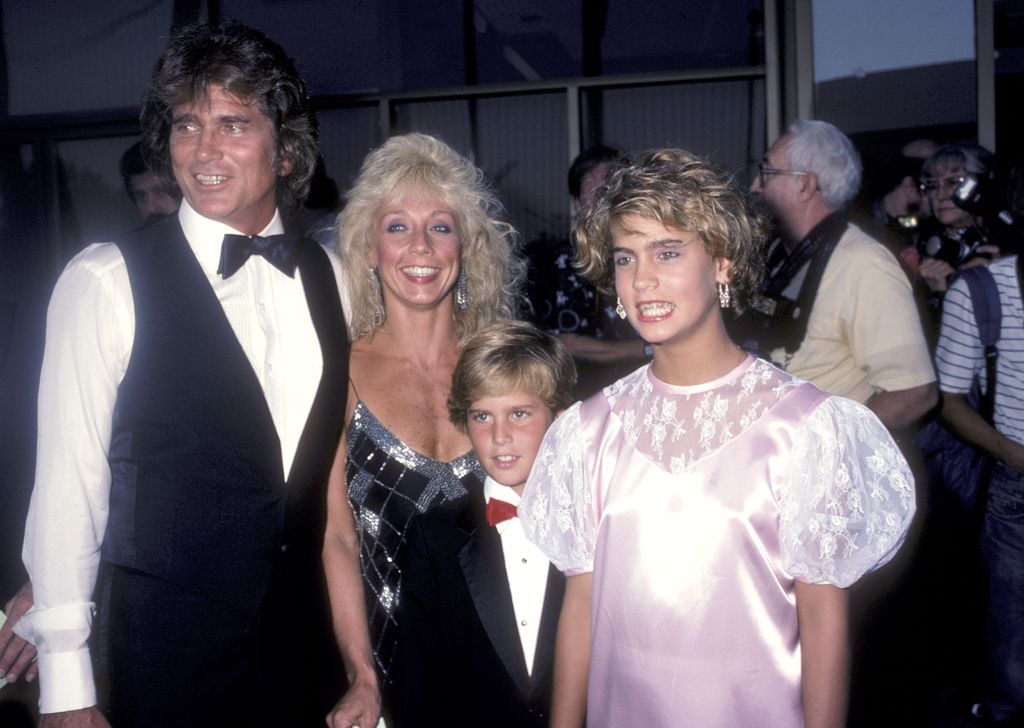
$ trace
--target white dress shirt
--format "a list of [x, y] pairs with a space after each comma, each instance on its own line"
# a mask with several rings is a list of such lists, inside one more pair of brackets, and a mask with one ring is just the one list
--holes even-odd
[[[111, 477], [107, 457], [115, 400], [132, 353], [135, 325], [133, 300], [125, 263], [118, 247], [111, 242], [90, 245], [67, 265], [56, 285], [48, 310], [45, 348], [39, 387], [37, 468], [28, 517], [23, 555], [34, 589], [34, 608], [19, 620], [16, 631], [35, 645], [39, 653], [40, 709], [43, 714], [87, 707], [97, 703], [87, 642], [95, 607], [91, 601], [108, 517]], [[311, 320], [298, 270], [292, 279], [258, 256], [252, 256], [237, 273], [225, 281], [217, 273], [223, 235], [239, 231], [199, 215], [183, 200], [178, 215], [183, 231], [260, 383], [280, 439], [283, 470], [288, 473], [323, 370], [322, 352]], [[284, 231], [277, 213], [261, 235]], [[336, 276], [341, 279], [336, 259], [331, 256]]]
[[[549, 571], [549, 562], [543, 552], [526, 538], [520, 519], [516, 517], [498, 523], [495, 527], [501, 540], [507, 578], [512, 597], [513, 607], [528, 672], [532, 673], [533, 664]], [[485, 503], [493, 498], [518, 506], [520, 498], [512, 489], [487, 477], [484, 486]]]

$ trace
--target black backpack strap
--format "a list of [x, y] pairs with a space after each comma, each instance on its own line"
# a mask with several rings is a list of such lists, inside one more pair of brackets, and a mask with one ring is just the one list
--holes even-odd
[[987, 386], [982, 398], [979, 412], [991, 425], [993, 421], [996, 383], [996, 367], [998, 360], [998, 350], [997, 345], [1001, 330], [1001, 307], [996, 283], [987, 266], [977, 266], [961, 270], [958, 274], [967, 284], [978, 329], [980, 342], [984, 348]]

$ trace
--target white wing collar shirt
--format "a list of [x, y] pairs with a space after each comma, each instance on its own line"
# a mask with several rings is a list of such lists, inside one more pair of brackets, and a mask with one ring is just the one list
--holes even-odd
[[[37, 468], [27, 522], [23, 557], [34, 587], [34, 608], [18, 622], [16, 632], [33, 643], [39, 652], [40, 712], [53, 713], [96, 705], [97, 700], [87, 642], [94, 610], [92, 597], [108, 515], [111, 477], [107, 459], [114, 404], [132, 352], [135, 324], [132, 294], [123, 257], [115, 243], [91, 244], [69, 263], [56, 284], [49, 306], [39, 392]], [[322, 373], [322, 353], [310, 317], [299, 271], [292, 279], [258, 256], [251, 257], [234, 276], [223, 280], [217, 273], [223, 235], [239, 231], [199, 215], [183, 200], [178, 214], [182, 229], [260, 383], [281, 441], [283, 472], [288, 473]], [[261, 236], [284, 232], [277, 212]], [[340, 272], [335, 256], [330, 256], [338, 281]]]
[[[495, 528], [501, 540], [507, 578], [512, 597], [513, 608], [527, 669], [531, 674], [542, 614], [549, 570], [549, 561], [542, 551], [527, 539], [519, 517], [514, 517], [496, 524]], [[485, 504], [493, 498], [518, 506], [520, 498], [510, 487], [504, 486], [487, 476], [484, 486]]]

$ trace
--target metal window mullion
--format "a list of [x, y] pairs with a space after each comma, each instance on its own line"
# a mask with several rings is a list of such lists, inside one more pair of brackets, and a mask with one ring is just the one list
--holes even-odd
[[977, 133], [978, 143], [995, 153], [996, 149], [995, 86], [994, 12], [992, 0], [976, 0], [975, 5], [977, 104]]

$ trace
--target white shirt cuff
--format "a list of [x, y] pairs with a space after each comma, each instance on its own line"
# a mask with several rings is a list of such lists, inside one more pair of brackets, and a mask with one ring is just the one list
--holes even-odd
[[39, 706], [40, 713], [54, 713], [90, 707], [97, 705], [97, 700], [92, 665], [88, 648], [78, 651], [47, 654], [39, 654], [38, 660], [39, 668], [40, 699]]
[[94, 605], [90, 602], [78, 602], [40, 609], [39, 604], [22, 616], [15, 625], [15, 632], [35, 646], [38, 653], [40, 696], [40, 713], [53, 713], [90, 707], [97, 704], [92, 664], [88, 647]]

